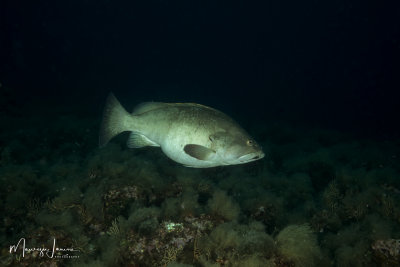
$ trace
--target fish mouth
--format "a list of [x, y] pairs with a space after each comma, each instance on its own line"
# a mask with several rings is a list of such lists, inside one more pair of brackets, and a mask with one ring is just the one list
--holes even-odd
[[261, 151], [257, 152], [249, 153], [239, 157], [238, 160], [242, 163], [244, 163], [254, 161], [260, 159], [261, 159], [266, 155]]

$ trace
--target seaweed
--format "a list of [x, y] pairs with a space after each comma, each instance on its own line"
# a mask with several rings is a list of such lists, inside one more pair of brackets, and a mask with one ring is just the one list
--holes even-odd
[[84, 198], [82, 202], [86, 209], [88, 214], [92, 217], [93, 217], [98, 221], [103, 221], [104, 219], [104, 204], [101, 195], [101, 191], [94, 187], [90, 187], [85, 193]]
[[[0, 188], [0, 242], [7, 245], [24, 236], [31, 246], [43, 246], [55, 237], [59, 246], [78, 248], [80, 258], [72, 261], [39, 258], [38, 253], [31, 253], [23, 259], [21, 255], [10, 254], [7, 249], [1, 250], [0, 266], [119, 266], [299, 266], [395, 266], [399, 264], [398, 252], [400, 231], [400, 209], [396, 204], [400, 200], [399, 163], [396, 149], [399, 144], [389, 141], [384, 144], [360, 140], [345, 140], [331, 132], [296, 132], [286, 129], [279, 131], [278, 126], [263, 126], [257, 129], [271, 148], [272, 157], [253, 164], [207, 169], [192, 169], [173, 164], [157, 150], [145, 149], [130, 150], [125, 148], [125, 138], [117, 139], [103, 149], [97, 149], [94, 138], [96, 119], [88, 121], [79, 118], [63, 117], [60, 121], [40, 130], [36, 125], [42, 118], [9, 120], [14, 130], [2, 132], [2, 145], [0, 149], [0, 173], [2, 184]], [[27, 125], [22, 134], [17, 125]], [[267, 133], [273, 133], [271, 141]]]
[[276, 237], [277, 247], [278, 254], [290, 262], [293, 262], [297, 266], [317, 266], [319, 261], [321, 257], [321, 251], [318, 245], [316, 235], [314, 235], [309, 225], [305, 224], [301, 225], [290, 225], [281, 230]]
[[227, 195], [225, 191], [215, 191], [212, 197], [208, 202], [208, 205], [210, 209], [210, 212], [216, 216], [219, 216], [226, 220], [230, 221], [235, 220], [238, 218], [240, 212], [240, 208], [239, 207], [232, 199], [232, 198]]
[[152, 232], [158, 227], [159, 223], [157, 218], [160, 216], [161, 212], [159, 208], [155, 207], [144, 207], [135, 210], [132, 212], [128, 219], [129, 224], [133, 226], [139, 233], [150, 233]]

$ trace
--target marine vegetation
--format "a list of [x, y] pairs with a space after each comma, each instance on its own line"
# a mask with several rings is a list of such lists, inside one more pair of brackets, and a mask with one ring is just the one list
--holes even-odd
[[[158, 149], [126, 149], [124, 136], [117, 137], [101, 150], [97, 146], [97, 119], [70, 115], [52, 120], [54, 124], [48, 125], [39, 117], [15, 117], [7, 131], [1, 131], [0, 164], [0, 177], [2, 184], [0, 188], [0, 239], [2, 246], [0, 253], [0, 266], [196, 266], [275, 266], [279, 267], [314, 266], [399, 266], [400, 206], [395, 204], [400, 202], [400, 163], [395, 141], [381, 143], [359, 140], [337, 133], [295, 129], [284, 125], [262, 126], [257, 125], [249, 128], [261, 145], [269, 148], [269, 157], [246, 164], [211, 168], [187, 168], [170, 160]], [[51, 248], [54, 241], [58, 248], [71, 249], [57, 251], [52, 258], [32, 250], [22, 255], [21, 247], [10, 251], [10, 246], [17, 244], [21, 238], [26, 239], [26, 248]], [[22, 133], [19, 129], [20, 125], [26, 126]]]
[[296, 266], [304, 267], [307, 266], [319, 266], [319, 261], [322, 256], [321, 253], [319, 245], [318, 247], [317, 237], [312, 231], [309, 225], [303, 224], [305, 225], [290, 225], [282, 229], [276, 237], [277, 246], [277, 250], [280, 257], [285, 261], [292, 262]]

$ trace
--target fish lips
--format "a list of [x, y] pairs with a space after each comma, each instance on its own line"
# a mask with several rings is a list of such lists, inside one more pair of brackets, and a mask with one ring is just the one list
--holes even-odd
[[265, 156], [264, 152], [260, 151], [256, 151], [258, 152], [254, 152], [243, 155], [238, 158], [238, 161], [241, 163], [245, 163], [261, 159]]

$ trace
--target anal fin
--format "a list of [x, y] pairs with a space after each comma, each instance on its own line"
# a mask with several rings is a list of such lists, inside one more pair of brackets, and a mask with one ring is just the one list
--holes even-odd
[[127, 146], [130, 148], [139, 148], [147, 146], [159, 146], [159, 145], [146, 137], [146, 136], [136, 132], [132, 132], [129, 137], [127, 141]]

